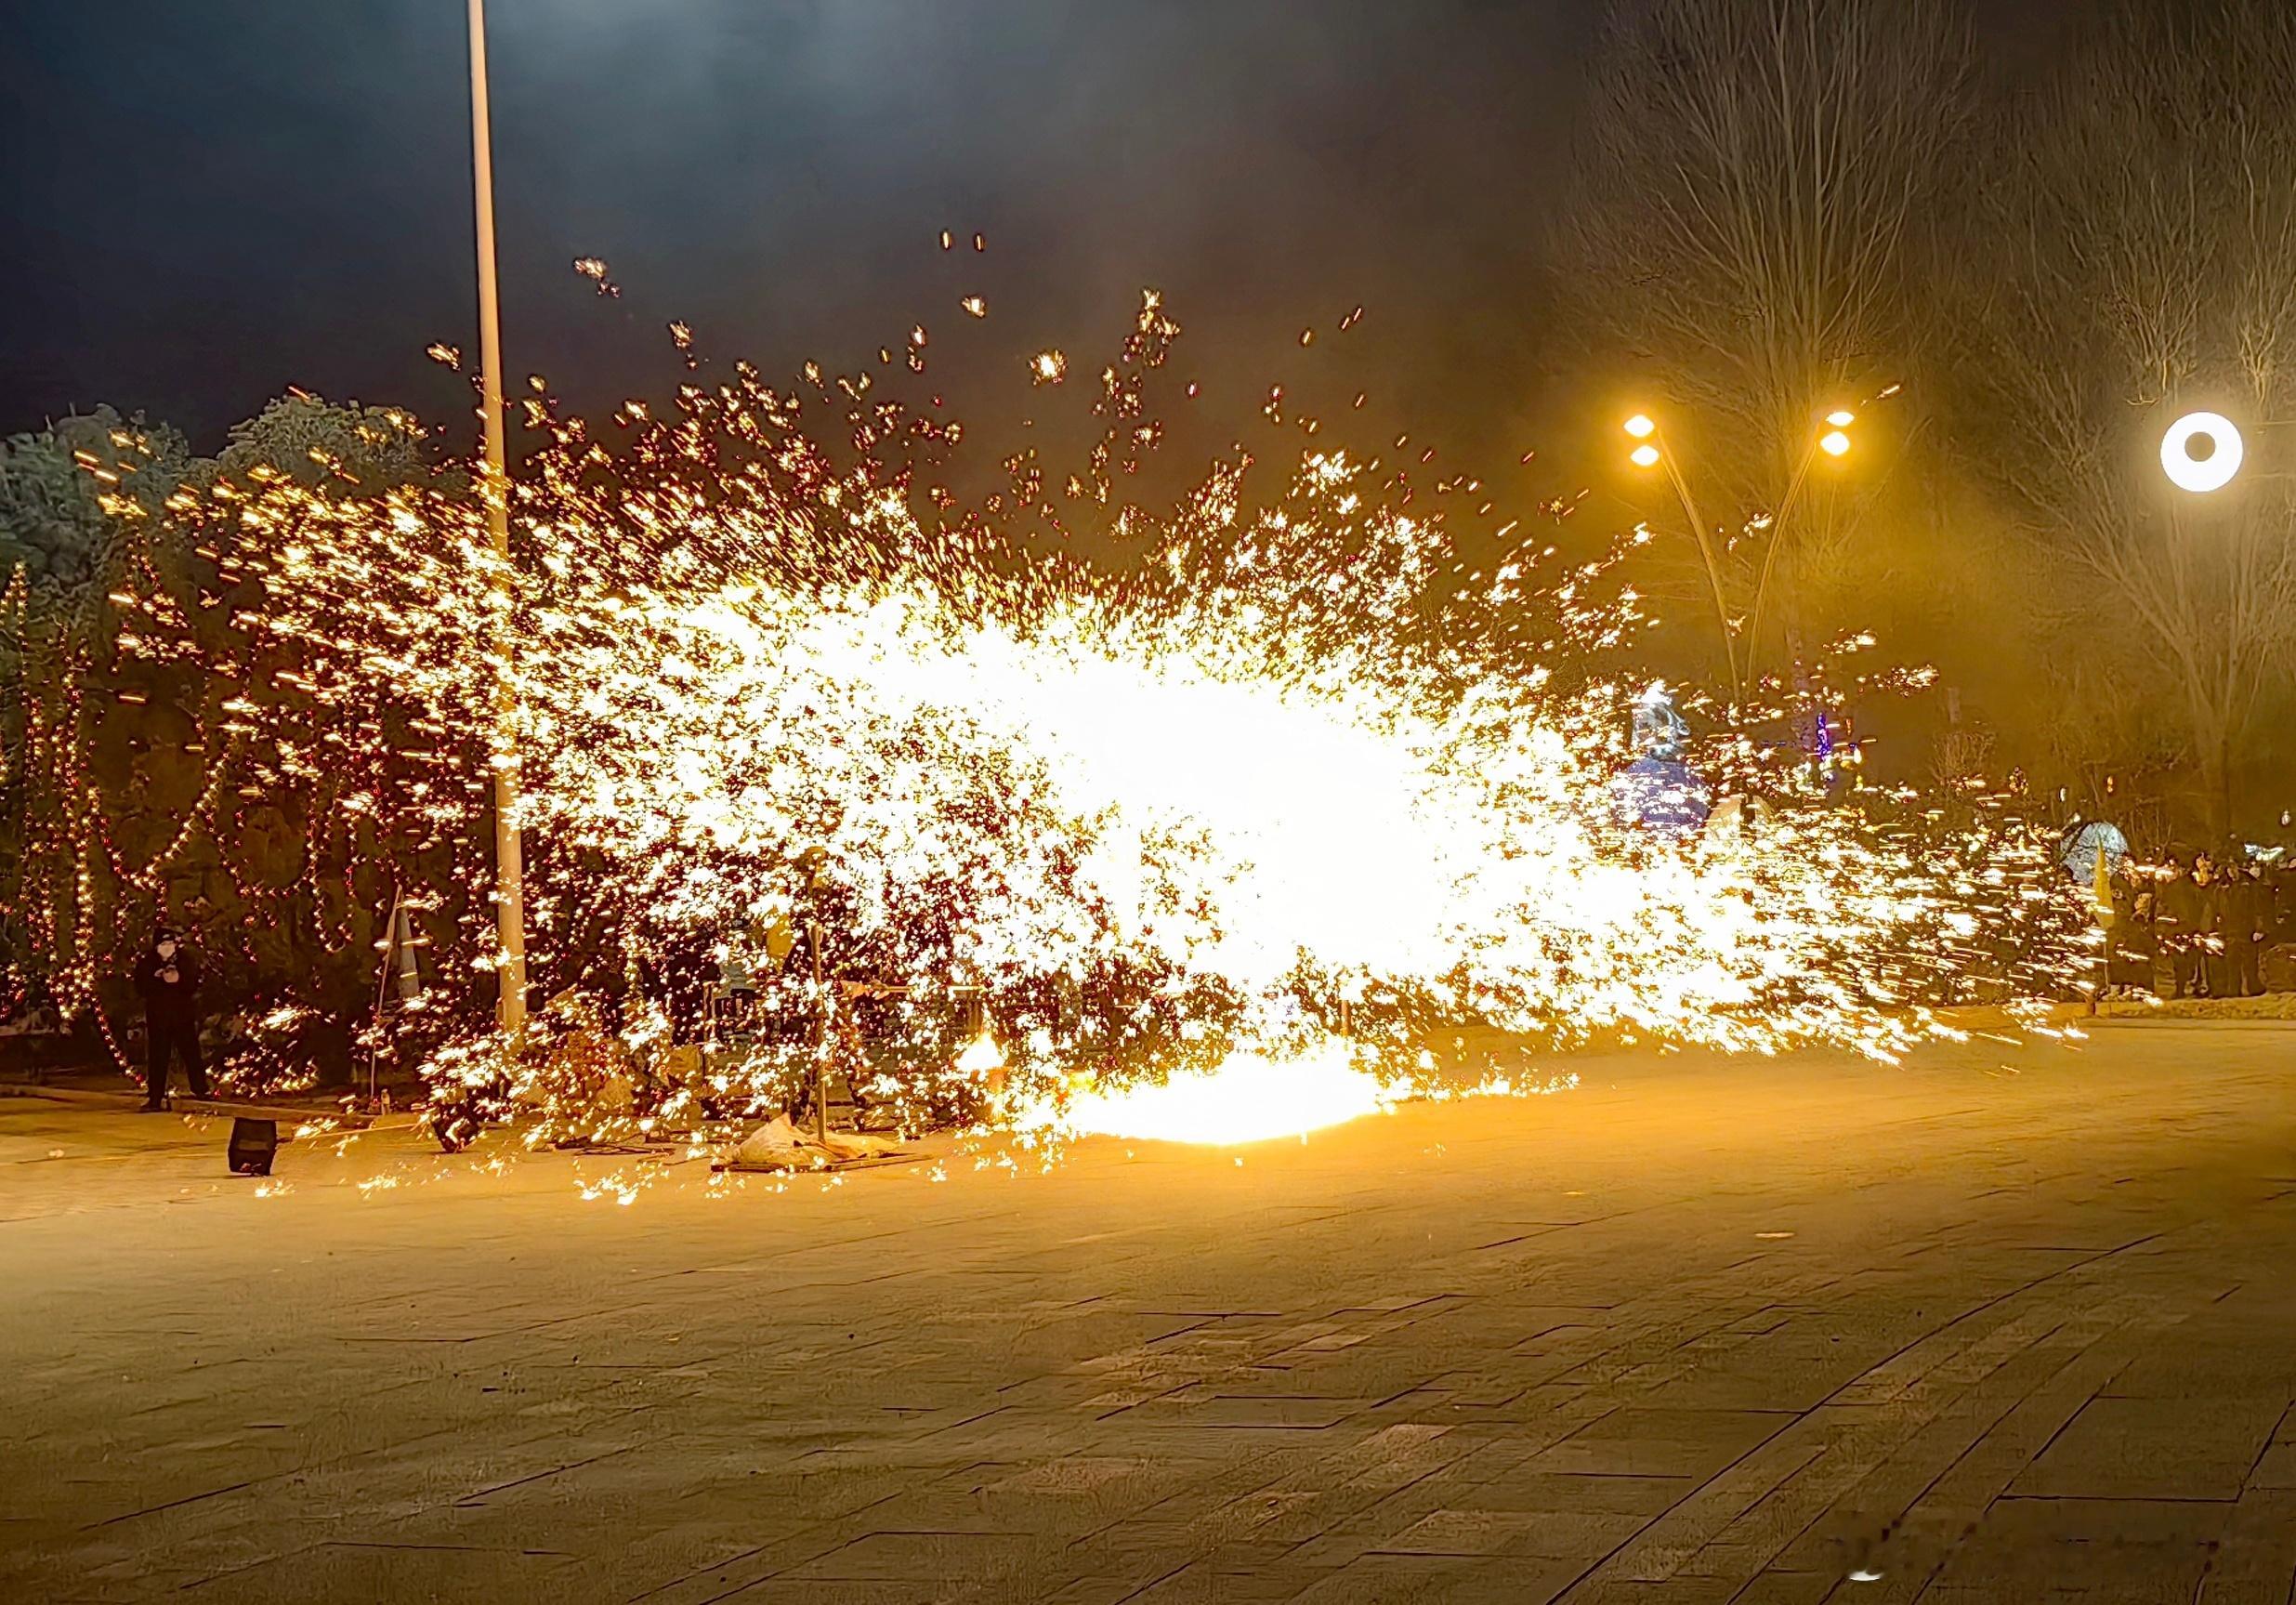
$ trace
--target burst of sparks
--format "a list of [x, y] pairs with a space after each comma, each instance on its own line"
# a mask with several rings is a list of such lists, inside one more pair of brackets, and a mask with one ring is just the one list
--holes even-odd
[[[953, 450], [962, 431], [808, 369], [811, 400], [774, 392], [746, 369], [714, 391], [689, 385], [672, 415], [628, 402], [616, 454], [537, 396], [528, 416], [550, 440], [517, 489], [518, 562], [497, 559], [479, 506], [438, 487], [336, 497], [280, 476], [214, 488], [180, 513], [230, 543], [249, 637], [294, 643], [293, 699], [234, 697], [219, 716], [273, 784], [372, 775], [337, 806], [448, 845], [479, 838], [485, 767], [516, 764], [530, 855], [531, 963], [548, 995], [541, 1052], [508, 1059], [475, 1005], [406, 1011], [383, 1046], [420, 1059], [447, 1121], [518, 1112], [528, 1142], [679, 1143], [699, 1157], [714, 1126], [781, 1109], [824, 1055], [901, 1127], [983, 1114], [1034, 1142], [1091, 1134], [1233, 1142], [1302, 1134], [1418, 1096], [1550, 1090], [1559, 1079], [1492, 1073], [1459, 1085], [1432, 1072], [1426, 1042], [1458, 1027], [1556, 1048], [1602, 1033], [1763, 1053], [1819, 1042], [1894, 1059], [1981, 979], [2001, 997], [2030, 996], [2081, 949], [2051, 924], [2047, 851], [2014, 827], [1894, 797], [1882, 811], [1833, 803], [1746, 739], [1717, 740], [1700, 757], [1723, 792], [1768, 799], [1763, 823], [1673, 845], [1621, 818], [1612, 789], [1636, 678], [1620, 662], [1647, 621], [1601, 561], [1557, 569], [1536, 545], [1469, 572], [1401, 470], [1319, 450], [1254, 503], [1243, 463], [1221, 464], [1163, 515], [1115, 494], [1162, 437], [1142, 397], [1177, 329], [1151, 292], [1094, 406], [1107, 434], [1065, 487], [1028, 453], [1009, 459], [1010, 486], [972, 507], [922, 487], [918, 460]], [[465, 852], [461, 886], [415, 888], [436, 948], [492, 971], [481, 860]], [[1022, 520], [1064, 536], [1072, 517], [1094, 517], [1159, 561], [1116, 574], [1029, 553]], [[746, 975], [739, 1034], [703, 1029], [701, 976]], [[802, 407], [841, 406], [862, 459], [842, 463], [800, 427]], [[136, 651], [167, 652], [172, 603], [137, 594]], [[628, 1170], [584, 1182], [585, 1196], [631, 1201]], [[980, 998], [999, 1048], [962, 1021], [962, 998]], [[1067, 358], [1048, 349], [1030, 362], [1037, 384], [1059, 382]], [[603, 262], [575, 264], [610, 294]]]

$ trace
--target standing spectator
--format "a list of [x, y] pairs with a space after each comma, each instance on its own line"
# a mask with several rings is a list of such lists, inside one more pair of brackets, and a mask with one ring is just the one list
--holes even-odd
[[2107, 985], [2115, 991], [2154, 992], [2156, 954], [2152, 882], [2146, 868], [2131, 857], [2124, 858], [2111, 879], [2109, 888], [2114, 916], [2113, 926], [2108, 934]]
[[2223, 933], [2226, 947], [2231, 995], [2254, 996], [2263, 993], [2263, 959], [2271, 930], [2270, 895], [2261, 864], [2246, 860], [2234, 862], [2224, 887]]
[[2158, 943], [2171, 964], [2171, 999], [2199, 995], [2204, 976], [2203, 955], [2203, 887], [2196, 878], [2205, 862], [2205, 855], [2187, 865], [2172, 849], [2157, 902]]
[[2231, 995], [2231, 964], [2225, 932], [2228, 922], [2226, 903], [2227, 884], [2221, 861], [2206, 851], [2196, 854], [2192, 876], [2198, 891], [2198, 928], [2203, 995], [2215, 999]]
[[145, 1000], [148, 1057], [146, 1112], [164, 1110], [172, 1060], [181, 1059], [192, 1097], [206, 1098], [208, 1088], [199, 1044], [200, 1020], [198, 991], [201, 976], [196, 958], [174, 930], [162, 927], [133, 973], [136, 988]]

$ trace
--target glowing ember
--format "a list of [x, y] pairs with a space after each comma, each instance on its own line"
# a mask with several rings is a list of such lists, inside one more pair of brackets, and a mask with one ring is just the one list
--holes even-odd
[[1022, 1129], [1043, 1129], [1065, 1136], [1096, 1136], [1230, 1146], [1305, 1135], [1390, 1108], [1392, 1100], [1377, 1078], [1355, 1063], [1345, 1044], [1330, 1043], [1298, 1059], [1273, 1059], [1257, 1053], [1235, 1053], [1210, 1072], [1177, 1072], [1168, 1080], [1109, 1091], [1086, 1091], [1060, 1103], [1037, 1103], [1019, 1111], [1015, 1123]]

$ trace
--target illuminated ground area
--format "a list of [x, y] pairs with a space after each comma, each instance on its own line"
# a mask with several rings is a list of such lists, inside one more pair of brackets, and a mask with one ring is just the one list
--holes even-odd
[[2287, 1599], [2296, 1565], [2296, 1034], [2272, 1025], [2106, 1024], [2086, 1050], [1956, 1048], [1896, 1072], [1808, 1056], [1775, 1065], [1609, 1058], [1563, 1097], [1419, 1108], [1245, 1155], [1094, 1144], [1052, 1177], [886, 1171], [730, 1202], [656, 1191], [628, 1208], [573, 1201], [566, 1159], [368, 1197], [330, 1182], [370, 1171], [291, 1151], [289, 1196], [257, 1201], [180, 1126], [0, 1099], [0, 1360], [9, 1382], [0, 1596], [10, 1599], [859, 1601], [1740, 1600]]

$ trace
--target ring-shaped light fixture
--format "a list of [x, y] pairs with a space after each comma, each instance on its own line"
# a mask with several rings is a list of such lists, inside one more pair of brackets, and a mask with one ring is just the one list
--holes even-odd
[[[2163, 436], [2160, 451], [2161, 467], [2171, 482], [2182, 490], [2204, 494], [2223, 488], [2237, 475], [2244, 458], [2244, 443], [2237, 425], [2220, 414], [2195, 411], [2177, 419]], [[2196, 441], [2208, 439], [2211, 449], [2197, 457], [2191, 449]]]

